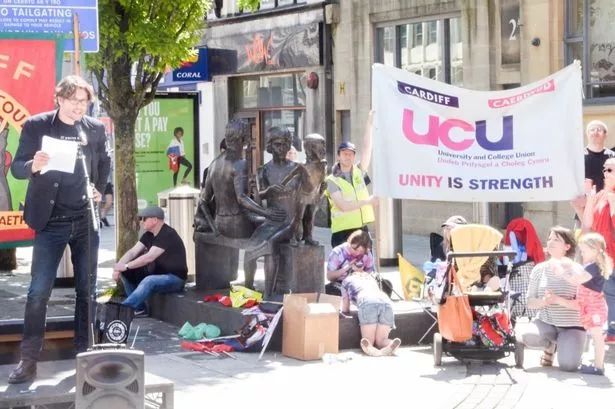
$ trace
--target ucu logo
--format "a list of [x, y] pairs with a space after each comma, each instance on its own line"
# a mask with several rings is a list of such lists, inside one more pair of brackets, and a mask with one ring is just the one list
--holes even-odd
[[[458, 151], [462, 151], [471, 147], [475, 141], [485, 150], [496, 151], [513, 150], [513, 115], [503, 117], [503, 132], [501, 138], [497, 141], [491, 141], [487, 139], [487, 126], [485, 120], [476, 121], [474, 125], [459, 119], [448, 119], [442, 122], [438, 116], [429, 115], [429, 127], [427, 132], [423, 134], [418, 134], [414, 129], [414, 111], [405, 109], [403, 114], [402, 125], [402, 129], [405, 136], [408, 140], [414, 144], [421, 145], [429, 145], [438, 147], [440, 143], [451, 150]], [[457, 128], [473, 136], [458, 141], [451, 139], [451, 130]]]

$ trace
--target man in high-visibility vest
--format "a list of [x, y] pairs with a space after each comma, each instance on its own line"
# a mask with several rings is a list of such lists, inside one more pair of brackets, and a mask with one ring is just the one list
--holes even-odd
[[326, 178], [327, 184], [326, 195], [329, 203], [331, 215], [331, 246], [335, 247], [347, 240], [351, 233], [358, 229], [367, 230], [367, 224], [375, 220], [374, 210], [373, 206], [377, 204], [378, 198], [370, 194], [366, 186], [371, 182], [367, 172], [371, 159], [372, 143], [372, 131], [373, 111], [370, 111], [368, 118], [364, 135], [363, 150], [360, 163], [355, 165], [356, 147], [352, 142], [346, 141], [340, 144], [337, 152], [338, 162], [333, 166], [331, 174]]

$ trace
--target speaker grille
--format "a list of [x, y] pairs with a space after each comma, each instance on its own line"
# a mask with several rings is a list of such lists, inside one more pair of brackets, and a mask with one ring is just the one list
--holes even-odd
[[134, 380], [130, 385], [126, 386], [126, 389], [131, 392], [136, 394], [139, 393], [139, 384], [138, 380]]
[[88, 383], [84, 381], [82, 389], [82, 393], [85, 397], [86, 396], [96, 390], [96, 388]]

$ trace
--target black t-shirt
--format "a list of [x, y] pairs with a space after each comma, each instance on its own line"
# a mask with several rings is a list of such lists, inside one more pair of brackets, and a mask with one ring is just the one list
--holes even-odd
[[187, 269], [186, 250], [183, 241], [176, 231], [171, 227], [164, 223], [159, 233], [155, 236], [150, 232], [144, 233], [139, 241], [146, 247], [148, 252], [151, 247], [155, 246], [165, 250], [148, 268], [149, 274], [173, 274], [184, 280], [187, 278]]
[[597, 192], [604, 188], [604, 179], [603, 168], [604, 164], [607, 159], [615, 157], [615, 152], [609, 149], [605, 149], [599, 152], [592, 151], [586, 148], [585, 151], [585, 178], [591, 179], [596, 187]]
[[585, 271], [591, 274], [592, 278], [588, 281], [582, 284], [587, 288], [601, 293], [603, 289], [605, 283], [605, 279], [602, 275], [598, 266], [596, 263], [591, 263], [585, 267]]
[[[87, 205], [87, 198], [85, 186], [86, 186], [83, 168], [81, 160], [82, 151], [80, 147], [78, 154], [73, 173], [60, 172], [60, 180], [58, 190], [52, 215], [72, 215], [86, 211]], [[58, 119], [54, 125], [57, 129], [58, 139], [70, 141], [80, 141], [79, 135], [74, 125], [68, 125]]]

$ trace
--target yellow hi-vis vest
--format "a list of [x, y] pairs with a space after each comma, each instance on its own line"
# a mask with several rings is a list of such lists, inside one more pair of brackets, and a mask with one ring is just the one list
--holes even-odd
[[[332, 233], [352, 229], [358, 229], [375, 220], [374, 212], [371, 205], [366, 205], [357, 210], [348, 212], [344, 212], [336, 206], [330, 196], [328, 190], [326, 194], [330, 205], [331, 213], [331, 229]], [[341, 177], [334, 176], [333, 174], [329, 175], [326, 179], [339, 187], [344, 201], [354, 202], [367, 199], [369, 197], [369, 193], [363, 177], [363, 173], [357, 166], [353, 166], [352, 171], [352, 178], [353, 184], [351, 184]]]

